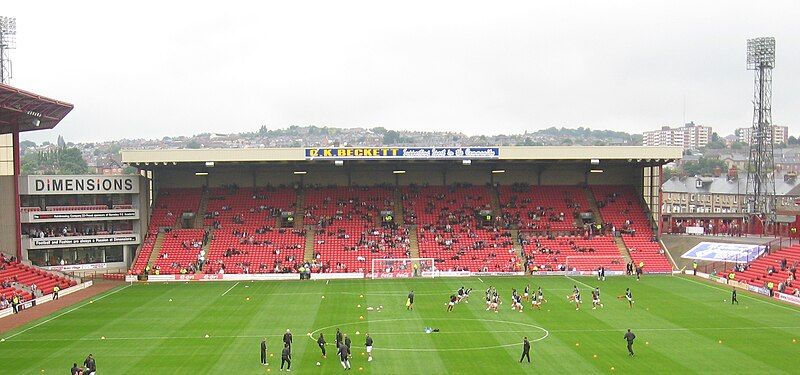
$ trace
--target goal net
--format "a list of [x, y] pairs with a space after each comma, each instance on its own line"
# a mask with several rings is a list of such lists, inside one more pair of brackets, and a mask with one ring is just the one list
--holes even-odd
[[435, 277], [436, 273], [435, 263], [433, 258], [394, 258], [390, 259], [372, 259], [371, 278], [375, 279], [384, 278], [402, 278], [425, 277]]
[[596, 271], [600, 266], [605, 267], [606, 271], [624, 271], [626, 266], [626, 261], [621, 255], [619, 256], [567, 256], [565, 259], [566, 263], [565, 266], [568, 271], [576, 270], [579, 271]]

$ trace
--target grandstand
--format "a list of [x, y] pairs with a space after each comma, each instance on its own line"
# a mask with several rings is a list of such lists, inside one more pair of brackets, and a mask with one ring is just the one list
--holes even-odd
[[766, 288], [770, 282], [773, 284], [773, 290], [779, 292], [787, 294], [794, 294], [800, 287], [800, 282], [795, 281], [796, 273], [797, 269], [800, 264], [800, 245], [795, 245], [782, 249], [761, 257], [750, 263], [736, 270], [729, 270], [721, 272], [721, 276], [728, 278], [731, 271], [735, 274], [733, 280], [751, 285], [758, 288]]
[[[533, 147], [457, 148], [446, 148], [202, 150], [123, 151], [123, 161], [141, 169], [150, 180], [155, 200], [148, 231], [130, 273], [184, 274], [189, 273], [222, 274], [295, 272], [304, 265], [319, 273], [368, 273], [372, 259], [423, 257], [435, 259], [438, 270], [460, 272], [591, 271], [601, 266], [614, 271], [624, 270], [627, 262], [644, 263], [646, 272], [669, 272], [673, 269], [658, 241], [657, 201], [644, 199], [658, 195], [658, 184], [643, 185], [641, 181], [658, 178], [660, 165], [680, 157], [680, 150], [669, 148], [603, 147]], [[384, 223], [382, 213], [393, 213], [393, 219]]]

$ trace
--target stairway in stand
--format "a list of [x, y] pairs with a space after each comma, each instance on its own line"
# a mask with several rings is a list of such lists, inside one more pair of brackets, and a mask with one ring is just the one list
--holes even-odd
[[516, 229], [512, 229], [509, 231], [512, 237], [513, 247], [515, 253], [518, 258], [518, 261], [521, 265], [524, 261], [525, 257], [524, 250], [520, 242], [518, 236], [520, 231]]
[[208, 201], [208, 197], [209, 193], [208, 190], [204, 190], [201, 195], [199, 206], [195, 215], [194, 229], [204, 229], [204, 219], [207, 208]]
[[597, 202], [593, 193], [588, 189], [584, 189], [585, 195], [589, 203], [589, 207], [594, 216], [596, 222], [604, 223], [601, 214]]
[[408, 225], [409, 234], [410, 256], [412, 258], [420, 258], [419, 242], [417, 232], [417, 225]]
[[626, 245], [621, 237], [614, 237], [614, 241], [621, 254], [627, 263], [631, 263], [632, 261], [628, 247]]
[[[604, 223], [600, 210], [595, 197], [593, 193], [588, 189], [584, 189], [590, 208], [595, 218], [595, 222]], [[621, 255], [624, 259], [626, 263], [630, 263], [632, 261], [630, 255], [629, 249], [621, 237], [614, 236], [613, 238], [616, 245]]]
[[155, 264], [155, 262], [158, 257], [158, 255], [165, 240], [166, 232], [158, 232], [152, 251], [149, 258], [147, 265], [152, 270]]
[[394, 214], [395, 222], [398, 227], [401, 227], [405, 225], [404, 216], [404, 211], [402, 199], [402, 194], [399, 187], [394, 192]]
[[315, 226], [311, 225], [307, 225], [305, 228], [306, 232], [305, 237], [304, 260], [310, 260], [314, 259], [315, 232]]
[[301, 188], [297, 192], [297, 198], [294, 210], [294, 229], [300, 229], [304, 228], [305, 206], [305, 189]]
[[489, 186], [491, 202], [491, 206], [493, 214], [493, 217], [500, 217], [502, 214], [500, 202], [499, 194], [496, 188], [494, 186], [490, 187]]

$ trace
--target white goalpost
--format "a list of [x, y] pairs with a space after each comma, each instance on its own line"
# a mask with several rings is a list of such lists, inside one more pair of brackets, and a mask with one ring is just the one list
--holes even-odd
[[578, 271], [596, 271], [598, 267], [602, 266], [605, 267], [607, 271], [622, 271], [625, 269], [626, 263], [625, 259], [621, 256], [567, 256], [565, 259], [565, 265], [568, 271], [570, 271], [574, 269]]
[[436, 277], [437, 273], [434, 258], [391, 258], [387, 259], [372, 259], [371, 279], [392, 278]]

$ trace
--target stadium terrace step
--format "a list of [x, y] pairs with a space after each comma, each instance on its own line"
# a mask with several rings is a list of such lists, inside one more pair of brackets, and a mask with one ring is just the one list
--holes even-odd
[[411, 254], [410, 258], [420, 258], [419, 240], [417, 234], [417, 226], [415, 225], [408, 226], [409, 232], [409, 242]]
[[201, 195], [195, 217], [193, 228], [198, 229], [204, 229], [204, 218], [206, 211], [207, 213], [208, 195], [209, 195], [207, 190], [204, 190]]
[[394, 201], [394, 211], [393, 209], [395, 219], [395, 223], [399, 226], [405, 226], [405, 214], [403, 204], [402, 194], [400, 189], [394, 189], [394, 195], [393, 193]]
[[622, 257], [625, 259], [626, 263], [630, 263], [632, 261], [628, 247], [626, 246], [624, 240], [620, 237], [616, 237], [615, 235], [614, 240], [614, 241]]
[[525, 253], [523, 247], [520, 242], [519, 239], [519, 230], [515, 229], [511, 229], [510, 231], [513, 242], [513, 247], [515, 252], [519, 258], [524, 260], [525, 256], [524, 255]]
[[148, 260], [146, 266], [149, 266], [151, 270], [154, 268], [156, 261], [163, 246], [166, 237], [166, 233], [160, 231], [157, 235], [153, 245], [151, 249], [150, 248], [151, 253], [149, 255]]
[[310, 225], [305, 227], [306, 232], [305, 236], [304, 255], [304, 260], [313, 260], [315, 257], [314, 253], [315, 239], [315, 227]]
[[301, 189], [298, 189], [294, 208], [293, 212], [295, 212], [294, 223], [294, 228], [299, 230], [305, 227], [305, 188]]

